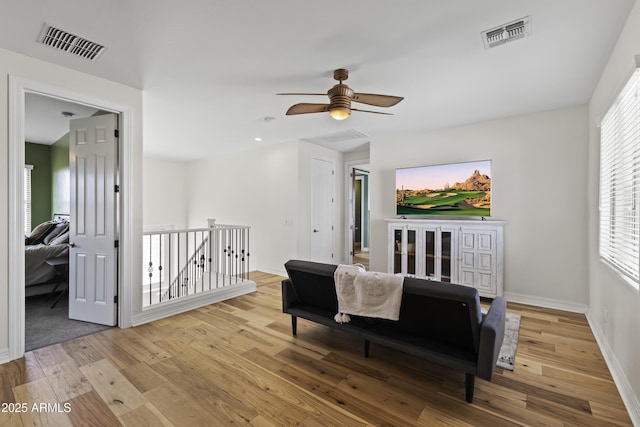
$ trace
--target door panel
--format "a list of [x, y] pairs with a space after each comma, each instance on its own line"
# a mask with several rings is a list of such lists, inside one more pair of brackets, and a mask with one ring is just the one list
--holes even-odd
[[310, 256], [312, 260], [320, 262], [333, 262], [333, 231], [334, 227], [333, 222], [334, 210], [334, 167], [332, 162], [313, 158], [312, 163], [311, 214], [311, 219]]
[[117, 140], [115, 133], [117, 126], [117, 117], [114, 113], [100, 116], [71, 120], [70, 143], [71, 204], [69, 286], [69, 318], [112, 326], [116, 324], [117, 312], [115, 301], [117, 272], [116, 223], [116, 192]]

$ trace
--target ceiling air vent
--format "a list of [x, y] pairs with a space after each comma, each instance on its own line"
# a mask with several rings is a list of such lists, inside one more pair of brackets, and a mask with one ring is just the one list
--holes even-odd
[[530, 17], [525, 17], [503, 25], [482, 32], [482, 37], [485, 48], [486, 49], [492, 48], [503, 44], [507, 42], [516, 40], [530, 36]]
[[104, 46], [68, 32], [51, 26], [45, 23], [38, 40], [41, 43], [59, 50], [64, 51], [83, 58], [93, 61], [97, 60], [107, 48]]

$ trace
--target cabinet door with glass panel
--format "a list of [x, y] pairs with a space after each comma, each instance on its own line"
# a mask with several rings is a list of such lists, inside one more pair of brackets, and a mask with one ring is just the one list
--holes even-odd
[[456, 236], [456, 230], [452, 228], [438, 227], [420, 228], [420, 252], [421, 260], [419, 268], [421, 272], [420, 276], [444, 282], [455, 283], [456, 279], [455, 258], [456, 246], [455, 242]]
[[416, 229], [402, 226], [398, 227], [390, 227], [390, 233], [393, 241], [392, 256], [390, 260], [391, 265], [389, 270], [395, 274], [399, 273], [412, 276], [418, 274], [417, 265], [417, 239], [418, 233]]
[[393, 243], [393, 247], [389, 271], [409, 276], [414, 276], [447, 282], [455, 282], [456, 276], [456, 271], [454, 262], [456, 249], [455, 241], [456, 237], [455, 229], [439, 227], [425, 227], [391, 226], [390, 231]]

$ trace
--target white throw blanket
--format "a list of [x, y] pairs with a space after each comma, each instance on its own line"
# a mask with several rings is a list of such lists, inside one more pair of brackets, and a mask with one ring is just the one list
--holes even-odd
[[339, 323], [348, 323], [350, 319], [349, 314], [393, 320], [399, 320], [399, 315], [402, 295], [403, 281], [403, 275], [372, 272], [367, 272], [362, 265], [339, 265], [334, 274], [334, 279], [338, 303], [338, 313], [334, 319]]

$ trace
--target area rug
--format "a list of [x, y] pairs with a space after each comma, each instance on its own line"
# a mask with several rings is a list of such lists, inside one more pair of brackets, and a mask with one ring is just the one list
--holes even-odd
[[[503, 343], [500, 350], [496, 366], [513, 372], [518, 340], [521, 317], [519, 314], [511, 313], [506, 313], [505, 332]], [[486, 313], [486, 309], [483, 308], [481, 312]]]

